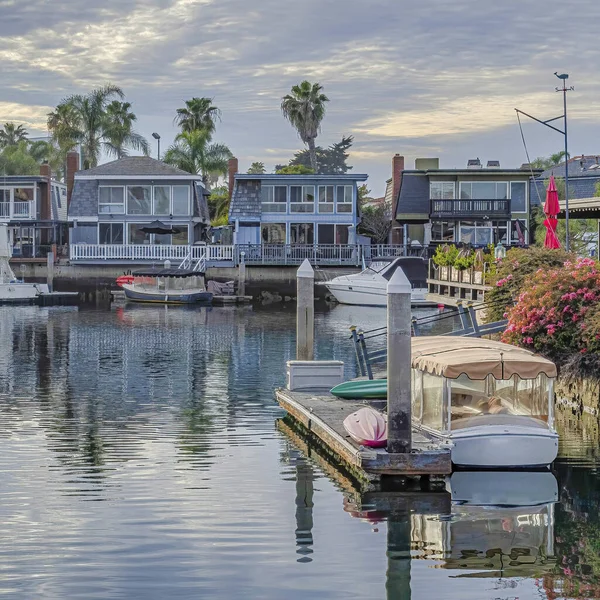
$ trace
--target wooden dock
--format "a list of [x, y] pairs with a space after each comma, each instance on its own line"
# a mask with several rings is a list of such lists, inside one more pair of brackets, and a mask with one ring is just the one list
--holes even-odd
[[385, 448], [375, 449], [360, 446], [350, 438], [343, 427], [343, 421], [346, 416], [365, 406], [364, 402], [339, 399], [330, 394], [316, 394], [277, 389], [276, 398], [281, 407], [329, 452], [333, 454], [350, 475], [368, 486], [375, 484], [384, 476], [401, 477], [417, 477], [444, 476], [451, 473], [450, 449], [414, 430], [412, 436], [412, 452], [389, 454]]

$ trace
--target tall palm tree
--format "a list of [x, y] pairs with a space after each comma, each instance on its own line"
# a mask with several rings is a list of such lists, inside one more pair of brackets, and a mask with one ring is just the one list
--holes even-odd
[[65, 100], [58, 105], [53, 112], [48, 114], [47, 125], [52, 137], [52, 141], [61, 149], [65, 155], [76, 147], [81, 137], [80, 116], [74, 105]]
[[133, 124], [137, 119], [136, 115], [131, 111], [131, 104], [128, 102], [122, 102], [114, 100], [106, 107], [104, 136], [106, 139], [105, 146], [108, 153], [115, 155], [119, 159], [128, 155], [127, 148], [141, 151], [147, 156], [150, 150], [148, 142], [145, 138], [133, 130]]
[[228, 160], [233, 156], [227, 145], [216, 143], [210, 143], [210, 135], [204, 130], [194, 130], [180, 133], [175, 139], [175, 143], [168, 149], [163, 158], [164, 162], [168, 163], [190, 173], [201, 175], [203, 183], [207, 183], [216, 176], [227, 174]]
[[174, 121], [181, 129], [182, 132], [190, 132], [196, 130], [202, 130], [207, 132], [211, 137], [216, 128], [216, 123], [221, 117], [221, 110], [212, 104], [213, 99], [205, 97], [195, 97], [185, 102], [186, 107], [177, 109]]
[[322, 92], [323, 88], [319, 83], [312, 84], [305, 80], [300, 85], [296, 85], [291, 88], [291, 93], [282, 98], [281, 109], [284, 116], [297, 131], [303, 142], [308, 146], [310, 157], [311, 166], [314, 172], [317, 173], [317, 164], [315, 144], [325, 112], [325, 105], [330, 99]]
[[6, 122], [0, 132], [0, 148], [17, 145], [21, 141], [27, 140], [27, 131], [23, 125], [17, 125], [13, 122]]

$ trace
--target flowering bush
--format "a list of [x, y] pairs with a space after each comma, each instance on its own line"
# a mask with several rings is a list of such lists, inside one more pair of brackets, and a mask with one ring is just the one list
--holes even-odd
[[[600, 353], [600, 312], [596, 306], [600, 299], [600, 273], [597, 262], [591, 259], [580, 259], [573, 261], [566, 261], [562, 267], [550, 269], [538, 269], [528, 281], [526, 286], [519, 296], [516, 304], [507, 311], [508, 326], [502, 337], [503, 341], [528, 348], [540, 352], [562, 365], [575, 354]], [[501, 284], [500, 288], [511, 283], [516, 277]]]

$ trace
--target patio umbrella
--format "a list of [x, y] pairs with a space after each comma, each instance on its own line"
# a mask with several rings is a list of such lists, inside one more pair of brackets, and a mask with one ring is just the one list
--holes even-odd
[[560, 248], [560, 243], [557, 236], [556, 231], [558, 223], [557, 216], [560, 209], [559, 205], [558, 194], [553, 174], [548, 185], [546, 201], [544, 205], [544, 212], [547, 217], [544, 221], [544, 225], [547, 230], [544, 244], [545, 248], [556, 249]]
[[155, 220], [149, 224], [139, 228], [139, 231], [150, 234], [176, 234], [181, 233], [181, 229], [172, 226], [164, 223], [159, 220]]

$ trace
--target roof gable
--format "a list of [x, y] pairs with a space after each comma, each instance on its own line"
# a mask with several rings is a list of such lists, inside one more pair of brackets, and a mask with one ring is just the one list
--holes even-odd
[[76, 172], [75, 177], [82, 177], [107, 176], [119, 178], [121, 176], [138, 176], [142, 177], [163, 176], [175, 176], [177, 177], [186, 176], [190, 179], [200, 179], [199, 175], [194, 175], [165, 163], [147, 156], [128, 156], [93, 168]]

